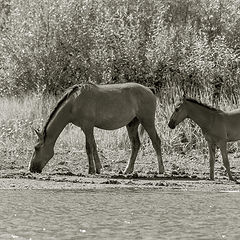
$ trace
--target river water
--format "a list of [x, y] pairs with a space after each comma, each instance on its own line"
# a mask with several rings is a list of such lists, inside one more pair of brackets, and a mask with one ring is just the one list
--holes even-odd
[[155, 189], [106, 189], [103, 190], [0, 190], [0, 239], [33, 239], [45, 239], [49, 240], [54, 239], [122, 239], [126, 240], [131, 239], [205, 239], [240, 239], [240, 192], [166, 192]]

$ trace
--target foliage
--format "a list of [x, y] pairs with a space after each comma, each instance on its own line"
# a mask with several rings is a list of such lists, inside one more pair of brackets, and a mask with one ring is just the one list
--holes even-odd
[[[2, 0], [0, 11], [0, 52], [0, 95], [20, 95], [28, 91], [36, 91], [57, 93], [75, 83], [90, 81], [101, 83], [109, 83], [133, 81], [158, 88], [163, 96], [168, 97], [170, 101], [175, 99], [176, 95], [183, 92], [195, 96], [202, 96], [204, 92], [211, 95], [211, 101], [217, 104], [222, 94], [234, 101], [240, 92], [235, 86], [239, 86], [239, 38], [240, 34], [239, 23], [240, 19], [239, 10], [240, 4], [239, 0], [183, 0], [173, 0], [161, 1], [155, 0], [133, 1], [123, 0], [119, 1], [95, 0], [58, 0], [54, 1], [46, 0], [41, 1], [7, 0]], [[169, 88], [174, 88], [174, 91], [168, 92]]]

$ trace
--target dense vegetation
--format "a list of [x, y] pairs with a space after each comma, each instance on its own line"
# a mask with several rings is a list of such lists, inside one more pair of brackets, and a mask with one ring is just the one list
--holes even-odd
[[[236, 108], [239, 103], [240, 67], [239, 63], [240, 51], [240, 0], [83, 0], [41, 0], [0, 0], [0, 157], [3, 161], [0, 170], [12, 164], [26, 168], [32, 152], [35, 136], [31, 131], [31, 126], [42, 127], [58, 98], [52, 95], [59, 95], [72, 84], [90, 81], [98, 83], [112, 83], [133, 81], [157, 88], [160, 99], [157, 112], [156, 125], [163, 142], [163, 152], [168, 156], [165, 161], [169, 170], [176, 163], [189, 171], [189, 160], [193, 165], [192, 171], [200, 165], [209, 166], [206, 162], [207, 146], [198, 127], [185, 121], [173, 132], [166, 125], [173, 110], [175, 101], [184, 93], [212, 105], [227, 109]], [[116, 152], [116, 159], [128, 159], [125, 150], [130, 148], [125, 128], [113, 132], [96, 131], [96, 139], [104, 161], [114, 161], [112, 155]], [[77, 149], [84, 149], [84, 136], [79, 133], [79, 129], [69, 125], [59, 139], [56, 148], [57, 159], [78, 159]], [[140, 163], [145, 164], [148, 160], [156, 162], [154, 152], [149, 141], [145, 138]], [[186, 162], [180, 162], [179, 154], [189, 154], [194, 157], [183, 157]], [[229, 147], [233, 154], [240, 147], [235, 143]], [[206, 155], [201, 161], [197, 158], [203, 154]], [[175, 163], [170, 161], [167, 159], [176, 159]], [[87, 165], [85, 156], [83, 162]]]
[[223, 94], [235, 102], [239, 93], [239, 67], [238, 60], [240, 48], [239, 42], [240, 38], [240, 0], [143, 0], [139, 1], [123, 0], [81, 0], [33, 1], [17, 0], [0, 0], [1, 17], [0, 26], [0, 95], [22, 94], [27, 91], [40, 91], [56, 93], [75, 83], [90, 81], [101, 83], [108, 83], [133, 81], [152, 86], [156, 86], [160, 92], [168, 94], [169, 99], [175, 96], [176, 92], [201, 95], [206, 91], [211, 102], [217, 100]]

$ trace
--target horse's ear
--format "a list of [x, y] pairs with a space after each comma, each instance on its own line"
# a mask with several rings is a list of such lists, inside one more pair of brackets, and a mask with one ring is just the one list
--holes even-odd
[[41, 132], [39, 130], [32, 127], [32, 131], [37, 134], [37, 135], [39, 139], [39, 140], [43, 140], [43, 136]]

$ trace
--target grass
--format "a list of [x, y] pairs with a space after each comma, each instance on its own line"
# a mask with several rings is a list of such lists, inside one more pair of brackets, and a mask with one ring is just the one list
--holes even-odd
[[[54, 97], [48, 97], [43, 99], [40, 94], [33, 94], [18, 98], [0, 98], [0, 122], [1, 126], [0, 133], [0, 170], [4, 171], [15, 170], [27, 171], [28, 166], [36, 139], [35, 133], [32, 131], [32, 127], [38, 128], [42, 128], [47, 118], [57, 101]], [[158, 103], [156, 115], [156, 126], [162, 140], [162, 148], [165, 168], [168, 173], [177, 173], [202, 176], [207, 175], [209, 171], [208, 154], [206, 142], [203, 137], [200, 130], [195, 124], [191, 124], [187, 119], [174, 130], [168, 128], [167, 123], [174, 108], [174, 104], [164, 103]], [[84, 135], [80, 129], [70, 123], [64, 130], [58, 139], [55, 148], [55, 156], [45, 168], [45, 172], [52, 172], [64, 167], [75, 173], [86, 173], [88, 166], [87, 157], [85, 151], [85, 140]], [[131, 152], [130, 145], [126, 129], [122, 128], [114, 131], [106, 131], [95, 128], [95, 136], [98, 147], [98, 151], [104, 168], [104, 173], [116, 173], [125, 169]], [[141, 140], [142, 144], [135, 166], [135, 170], [140, 173], [155, 173], [157, 170], [157, 160], [154, 151], [146, 132]], [[239, 147], [238, 143], [230, 144], [230, 150], [233, 154], [230, 161], [233, 168], [238, 168], [238, 164], [236, 158]], [[222, 165], [222, 160], [218, 157], [216, 168], [223, 172]], [[225, 101], [221, 108], [228, 109], [232, 109], [234, 106], [227, 105]]]
[[[41, 92], [57, 92], [72, 84], [89, 81], [104, 83], [134, 81], [147, 85], [154, 85], [163, 91], [157, 110], [156, 119], [157, 129], [162, 139], [165, 168], [169, 171], [181, 169], [192, 174], [208, 172], [208, 156], [206, 143], [199, 128], [187, 120], [182, 123], [173, 131], [168, 128], [167, 123], [174, 108], [173, 99], [176, 100], [180, 90], [198, 97], [205, 103], [210, 103], [211, 96], [219, 91], [222, 93], [220, 107], [226, 110], [237, 108], [229, 100], [231, 95], [233, 101], [239, 94], [239, 36], [237, 0], [223, 1], [194, 0], [180, 1], [103, 1], [68, 1], [64, 0], [50, 1], [34, 1], [12, 0], [10, 4], [2, 4], [0, 25], [0, 49], [1, 53], [0, 86], [0, 147], [0, 169], [27, 169], [36, 137], [30, 127], [42, 127], [57, 100], [53, 97], [43, 98]], [[76, 172], [84, 172], [87, 168], [84, 136], [79, 128], [69, 125], [58, 139], [55, 150], [56, 154], [45, 169], [50, 172], [61, 164]], [[114, 131], [103, 131], [96, 129], [95, 134], [100, 156], [105, 166], [104, 170], [116, 172], [125, 167], [130, 155], [130, 145], [125, 128]], [[145, 134], [135, 169], [140, 172], [150, 172], [157, 170], [156, 157], [148, 137]], [[230, 152], [237, 155], [239, 143], [229, 144]], [[35, 90], [34, 94], [17, 97]]]

